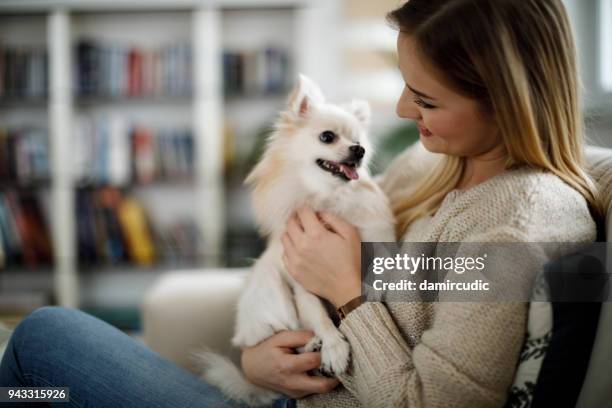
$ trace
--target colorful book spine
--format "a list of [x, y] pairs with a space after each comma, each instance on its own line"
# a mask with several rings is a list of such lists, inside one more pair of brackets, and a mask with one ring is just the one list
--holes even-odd
[[155, 260], [155, 250], [152, 237], [146, 219], [144, 210], [140, 204], [135, 199], [127, 198], [122, 201], [118, 208], [119, 219], [127, 244], [128, 251], [133, 262], [138, 265], [145, 266], [149, 266], [153, 264]]
[[0, 241], [2, 256], [2, 266], [6, 267], [21, 265], [33, 269], [50, 265], [52, 261], [52, 245], [48, 227], [37, 198], [32, 192], [24, 191], [15, 191], [10, 189], [0, 192]]

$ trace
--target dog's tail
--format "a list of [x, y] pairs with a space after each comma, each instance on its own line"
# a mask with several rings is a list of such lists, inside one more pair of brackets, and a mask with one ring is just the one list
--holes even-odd
[[239, 368], [228, 358], [204, 347], [197, 351], [192, 353], [192, 359], [197, 365], [201, 372], [200, 377], [212, 385], [218, 388], [228, 397], [254, 407], [259, 406], [271, 405], [277, 399], [281, 397], [281, 395], [265, 388], [255, 385], [249, 382]]

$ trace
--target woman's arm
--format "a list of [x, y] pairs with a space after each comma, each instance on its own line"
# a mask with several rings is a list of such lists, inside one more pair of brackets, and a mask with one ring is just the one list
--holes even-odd
[[[526, 304], [514, 303], [499, 304], [455, 303], [441, 303], [431, 306], [436, 308], [436, 317], [432, 326], [424, 332], [419, 343], [413, 349], [407, 344], [385, 305], [377, 302], [367, 302], [349, 314], [340, 327], [351, 345], [351, 363], [349, 371], [340, 377], [341, 382], [366, 407], [445, 407], [449, 406], [482, 407], [500, 407], [504, 402], [515, 371], [523, 338], [526, 312]], [[414, 303], [397, 304], [397, 314], [409, 320]]]

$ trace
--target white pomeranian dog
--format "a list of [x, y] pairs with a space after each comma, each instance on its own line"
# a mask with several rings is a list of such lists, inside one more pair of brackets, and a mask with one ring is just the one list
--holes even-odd
[[[290, 276], [284, 264], [281, 240], [287, 220], [298, 207], [306, 205], [317, 211], [326, 211], [341, 217], [359, 229], [362, 241], [395, 242], [393, 215], [386, 197], [370, 176], [367, 166], [372, 150], [367, 136], [370, 118], [370, 107], [366, 101], [354, 101], [346, 105], [336, 105], [327, 103], [319, 87], [311, 80], [301, 74], [297, 85], [290, 95], [287, 108], [281, 113], [269, 138], [263, 157], [245, 180], [253, 189], [253, 206], [260, 229], [269, 238], [266, 250], [254, 264], [238, 303], [233, 346], [242, 348], [253, 346], [280, 331], [305, 329], [314, 331], [315, 337], [305, 346], [303, 351], [321, 350], [321, 372], [325, 375], [337, 376], [346, 370], [349, 360], [349, 344], [330, 318], [321, 299], [306, 290]], [[239, 369], [227, 358], [209, 351], [195, 354], [203, 371], [202, 378], [222, 390], [226, 396], [253, 406], [269, 405], [282, 395], [250, 383]]]

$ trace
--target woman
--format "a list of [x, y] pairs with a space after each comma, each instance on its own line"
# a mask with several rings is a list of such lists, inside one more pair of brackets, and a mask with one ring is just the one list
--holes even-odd
[[[574, 48], [568, 19], [561, 0], [411, 0], [389, 16], [400, 29], [397, 44], [400, 68], [406, 85], [397, 107], [398, 116], [416, 121], [420, 131], [420, 141], [427, 151], [442, 154], [438, 159], [422, 153], [417, 145], [398, 158], [387, 171], [381, 183], [391, 199], [398, 222], [398, 239], [405, 241], [544, 242], [590, 242], [596, 238], [596, 227], [588, 207], [596, 217], [600, 210], [594, 185], [583, 169], [583, 144]], [[328, 393], [313, 395], [298, 402], [298, 407], [449, 407], [502, 407], [513, 379], [525, 333], [526, 305], [521, 303], [388, 303], [367, 302], [352, 310], [339, 325], [351, 345], [352, 360], [349, 372], [340, 378], [341, 385]], [[300, 210], [289, 222], [283, 242], [288, 270], [303, 286], [339, 307], [360, 295], [360, 248], [357, 230], [335, 217], [323, 213], [321, 222], [308, 208]], [[277, 352], [278, 342], [275, 337], [243, 352], [243, 367], [251, 381], [297, 397], [316, 391], [299, 382], [300, 369], [285, 366]], [[323, 221], [332, 226], [335, 233], [326, 230]]]
[[[594, 185], [583, 170], [581, 120], [578, 102], [575, 54], [567, 16], [560, 0], [412, 0], [389, 15], [400, 30], [397, 43], [400, 67], [406, 86], [397, 106], [398, 116], [417, 121], [423, 144], [408, 150], [392, 164], [380, 182], [392, 201], [398, 224], [398, 239], [409, 241], [547, 241], [589, 242], [595, 239], [595, 224], [588, 209], [596, 216], [600, 212]], [[319, 353], [293, 354], [292, 349], [306, 344], [313, 334], [305, 331], [279, 333], [242, 353], [242, 367], [251, 381], [290, 396], [274, 405], [307, 407], [418, 407], [443, 406], [490, 407], [503, 405], [515, 371], [525, 330], [526, 308], [525, 304], [425, 303], [360, 303], [360, 243], [357, 231], [342, 220], [325, 213], [318, 216], [304, 207], [289, 221], [284, 239], [285, 261], [291, 273], [303, 286], [339, 307], [348, 303], [354, 307], [339, 324], [352, 349], [350, 368], [339, 380], [308, 376], [307, 371], [319, 365]], [[224, 400], [216, 390], [144, 348], [113, 328], [83, 313], [57, 308], [43, 308], [33, 313], [15, 330], [0, 369], [1, 386], [70, 386], [75, 406], [240, 406]]]

